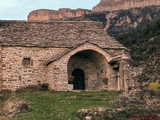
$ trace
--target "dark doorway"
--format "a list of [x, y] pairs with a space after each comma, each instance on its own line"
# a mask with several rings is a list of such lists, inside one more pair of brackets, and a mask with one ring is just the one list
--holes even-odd
[[85, 75], [83, 70], [81, 69], [74, 69], [72, 72], [72, 76], [74, 76], [75, 80], [74, 78], [73, 85], [73, 89], [76, 90], [85, 90]]

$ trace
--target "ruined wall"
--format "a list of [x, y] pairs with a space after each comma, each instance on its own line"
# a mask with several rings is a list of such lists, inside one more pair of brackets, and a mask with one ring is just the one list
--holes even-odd
[[160, 0], [101, 0], [99, 4], [97, 6], [93, 7], [93, 11], [97, 12], [104, 11], [109, 11], [122, 10], [131, 9], [129, 8], [143, 7], [155, 5], [160, 5]]
[[[3, 85], [8, 89], [16, 90], [17, 88], [24, 87], [30, 85], [35, 85], [42, 82], [46, 83], [48, 80], [46, 77], [46, 67], [43, 65], [45, 61], [46, 61], [52, 58], [52, 57], [56, 57], [56, 56], [65, 52], [66, 50], [66, 48], [48, 48], [24, 47], [2, 47], [2, 75]], [[26, 66], [24, 65], [23, 64], [23, 59], [26, 58], [30, 58], [32, 63], [29, 63], [31, 64]]]

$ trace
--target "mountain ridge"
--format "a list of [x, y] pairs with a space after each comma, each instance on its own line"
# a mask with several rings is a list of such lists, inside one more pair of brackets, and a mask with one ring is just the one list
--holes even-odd
[[100, 0], [99, 5], [98, 3], [95, 7], [94, 6], [92, 10], [96, 12], [107, 11], [111, 11], [122, 10], [126, 10], [132, 8], [146, 7], [147, 6], [160, 5], [160, 0]]
[[43, 9], [34, 10], [29, 13], [28, 17], [28, 21], [48, 21], [61, 19], [66, 18], [70, 18], [79, 17], [85, 14], [88, 14], [92, 12], [91, 10], [85, 9], [80, 9], [82, 8], [76, 9], [64, 8], [60, 8], [59, 10]]

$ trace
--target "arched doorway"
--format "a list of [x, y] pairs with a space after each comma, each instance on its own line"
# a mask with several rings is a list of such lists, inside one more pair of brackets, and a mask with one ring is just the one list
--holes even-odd
[[83, 70], [78, 68], [79, 69], [74, 69], [72, 72], [72, 76], [74, 76], [73, 87], [74, 90], [85, 90], [85, 75]]
[[[94, 90], [98, 90], [107, 86], [107, 84], [104, 84], [102, 80], [101, 79], [102, 76], [110, 76], [110, 72], [111, 74], [110, 70], [109, 72], [110, 66], [107, 61], [105, 57], [100, 53], [94, 50], [82, 50], [84, 51], [80, 51], [71, 56], [69, 60], [68, 61], [68, 76], [70, 79], [70, 76], [79, 76], [83, 77], [83, 82], [80, 83], [81, 86], [78, 87], [78, 80], [77, 83], [72, 83], [73, 85], [73, 89], [77, 89]], [[70, 80], [68, 82], [70, 85]], [[77, 78], [75, 79], [79, 79], [81, 78]], [[81, 72], [82, 71], [84, 72]], [[82, 75], [79, 75], [80, 74]]]

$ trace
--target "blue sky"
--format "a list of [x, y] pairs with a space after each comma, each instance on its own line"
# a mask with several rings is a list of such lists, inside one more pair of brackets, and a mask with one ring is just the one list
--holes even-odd
[[79, 8], [92, 9], [93, 6], [97, 5], [100, 1], [101, 0], [0, 0], [0, 20], [27, 20], [27, 17], [30, 11], [31, 12], [32, 10], [41, 9], [49, 9], [58, 10], [60, 8], [68, 8], [75, 9]]

